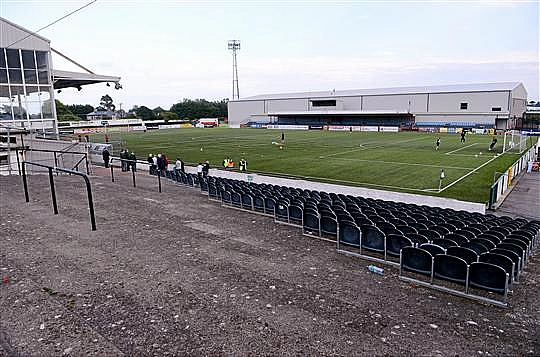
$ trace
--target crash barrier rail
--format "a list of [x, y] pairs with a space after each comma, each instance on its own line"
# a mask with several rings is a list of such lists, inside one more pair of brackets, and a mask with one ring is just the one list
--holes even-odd
[[29, 152], [34, 152], [53, 153], [54, 167], [58, 167], [59, 163], [59, 159], [62, 158], [64, 154], [71, 154], [82, 155], [80, 159], [76, 162], [71, 170], [78, 171], [80, 164], [84, 162], [86, 170], [86, 173], [89, 173], [89, 165], [88, 154], [85, 152], [58, 150], [36, 149], [26, 148], [20, 149], [15, 149], [17, 158], [17, 166], [19, 171], [19, 175], [21, 175], [20, 160], [19, 158], [20, 154], [24, 154], [23, 159], [24, 161], [26, 157], [25, 153], [31, 151]]
[[49, 169], [48, 170], [54, 214], [58, 214], [56, 195], [53, 176], [53, 170], [67, 173], [73, 175], [81, 176], [85, 180], [87, 192], [90, 215], [92, 230], [95, 231], [96, 227], [94, 209], [93, 201], [92, 196], [92, 191], [89, 178], [87, 174], [76, 171], [58, 167], [46, 165], [29, 161], [22, 161], [22, 173], [24, 190], [25, 194], [25, 198], [26, 202], [29, 202], [29, 196], [27, 184], [26, 173], [26, 165], [33, 165]]
[[[114, 174], [114, 167], [113, 162], [116, 161], [120, 161], [122, 166], [122, 163], [130, 163], [132, 175], [133, 185], [133, 187], [136, 187], [136, 174], [135, 176], [136, 169], [136, 165], [139, 164], [145, 165], [149, 167], [151, 164], [143, 161], [124, 159], [122, 159], [118, 157], [111, 157], [109, 161], [110, 170], [111, 174], [111, 181], [115, 183]], [[162, 192], [161, 179], [161, 175], [158, 169], [157, 171], [158, 185], [158, 190], [160, 194]]]
[[512, 184], [515, 178], [525, 170], [527, 169], [528, 163], [529, 161], [534, 160], [536, 148], [532, 147], [503, 173], [495, 172], [494, 177], [498, 174], [502, 175], [491, 185], [488, 205], [488, 209], [495, 209], [502, 203], [501, 199]]

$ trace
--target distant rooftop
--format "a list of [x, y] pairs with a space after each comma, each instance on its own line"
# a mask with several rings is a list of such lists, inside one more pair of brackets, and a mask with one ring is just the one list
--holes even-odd
[[502, 91], [510, 91], [522, 84], [519, 82], [500, 82], [498, 83], [455, 84], [446, 85], [405, 87], [379, 88], [369, 89], [339, 90], [288, 93], [272, 94], [266, 94], [242, 98], [234, 101], [243, 101], [269, 99], [281, 99], [285, 98], [289, 99], [312, 98], [326, 98], [371, 95], [411, 94], [440, 93], [467, 92]]

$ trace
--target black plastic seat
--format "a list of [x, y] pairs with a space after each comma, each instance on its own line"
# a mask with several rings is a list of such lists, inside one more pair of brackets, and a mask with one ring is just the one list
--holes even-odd
[[241, 204], [243, 209], [252, 210], [253, 210], [253, 196], [249, 193], [244, 193], [241, 198], [242, 202], [242, 204]]
[[444, 236], [445, 239], [449, 239], [455, 242], [460, 246], [465, 243], [468, 242], [468, 239], [464, 236], [460, 234], [454, 233], [450, 233]]
[[411, 240], [417, 246], [425, 243], [429, 243], [429, 239], [426, 237], [420, 234], [416, 233], [406, 233], [405, 236]]
[[428, 229], [420, 229], [422, 230], [418, 230], [418, 234], [420, 234], [428, 238], [429, 241], [434, 241], [432, 240], [438, 239], [442, 237], [441, 234], [435, 231]]
[[289, 222], [292, 224], [296, 224], [298, 225], [302, 223], [303, 211], [302, 207], [300, 205], [296, 204], [292, 204], [288, 206]]
[[401, 249], [405, 247], [413, 247], [413, 242], [408, 238], [402, 235], [392, 234], [387, 234], [386, 237], [386, 254], [395, 257], [399, 257]]
[[418, 233], [418, 231], [414, 228], [407, 225], [396, 225], [396, 228], [405, 234], [411, 233]]
[[490, 263], [480, 262], [474, 262], [469, 267], [469, 286], [488, 291], [497, 293], [505, 296], [506, 299], [508, 288], [508, 273], [501, 267]]
[[434, 231], [439, 233], [442, 236], [446, 236], [444, 235], [450, 234], [450, 230], [447, 228], [440, 225], [439, 225], [429, 228]]
[[408, 271], [424, 275], [431, 276], [433, 267], [433, 258], [431, 254], [425, 250], [420, 248], [410, 247], [404, 247], [401, 249], [400, 264], [400, 276], [402, 270]]
[[381, 253], [385, 253], [385, 234], [381, 230], [374, 226], [367, 225], [363, 225], [360, 227], [361, 233], [361, 248], [367, 250]]
[[315, 211], [309, 210], [305, 210], [303, 214], [303, 220], [302, 224], [303, 228], [303, 232], [311, 235], [320, 236], [320, 217]]
[[483, 253], [488, 252], [489, 250], [485, 245], [479, 242], [475, 241], [470, 241], [461, 245], [461, 247], [463, 247], [471, 249], [477, 253], [479, 255]]
[[478, 261], [478, 255], [474, 250], [467, 248], [459, 246], [455, 247], [453, 246], [447, 248], [446, 253], [448, 255], [450, 255], [458, 257], [464, 260], [469, 264]]
[[486, 248], [488, 251], [495, 248], [496, 246], [496, 244], [491, 241], [487, 239], [480, 238], [477, 238], [473, 239], [469, 242], [475, 242], [481, 244], [486, 247]]
[[468, 274], [468, 265], [466, 261], [461, 258], [455, 256], [442, 254], [438, 254], [434, 256], [433, 270], [433, 274], [434, 278], [445, 280], [464, 285], [466, 285], [467, 278]]
[[432, 240], [432, 243], [442, 247], [445, 249], [452, 246], [457, 246], [459, 245], [455, 242], [449, 239], [441, 238], [437, 238]]
[[519, 255], [520, 259], [521, 259], [520, 264], [519, 270], [521, 271], [525, 263], [525, 250], [521, 247], [518, 245], [511, 243], [504, 242], [504, 241], [496, 246], [499, 248], [509, 250], [514, 252]]
[[445, 254], [446, 252], [446, 250], [442, 247], [434, 244], [428, 243], [424, 243], [419, 246], [420, 248], [425, 250], [429, 252], [432, 256], [434, 256], [438, 254]]
[[503, 268], [509, 275], [510, 281], [509, 279], [509, 284], [511, 284], [515, 275], [515, 271], [516, 267], [512, 259], [505, 255], [494, 253], [489, 252], [479, 255], [479, 261], [482, 262], [494, 264]]
[[329, 215], [321, 215], [320, 222], [320, 229], [321, 237], [323, 234], [333, 238], [337, 238], [337, 228], [338, 224], [337, 220], [333, 217]]
[[339, 235], [338, 237], [340, 245], [341, 244], [360, 248], [360, 241], [361, 233], [360, 229], [356, 224], [349, 222], [344, 222], [339, 224]]

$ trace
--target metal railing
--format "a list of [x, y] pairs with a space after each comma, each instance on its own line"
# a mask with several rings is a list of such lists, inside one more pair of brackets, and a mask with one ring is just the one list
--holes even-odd
[[76, 162], [74, 166], [71, 170], [79, 171], [79, 165], [84, 161], [86, 169], [86, 173], [89, 173], [90, 168], [89, 166], [88, 153], [86, 152], [69, 151], [59, 150], [35, 149], [22, 148], [20, 151], [17, 147], [16, 154], [18, 163], [19, 175], [21, 174], [20, 169], [19, 156], [19, 152], [23, 153], [28, 152], [36, 152], [53, 153], [54, 167], [58, 167], [59, 161], [59, 157], [62, 158], [64, 154], [73, 154], [82, 155], [82, 157]]
[[[488, 205], [488, 209], [493, 210], [497, 208], [502, 202], [505, 194], [514, 181], [518, 179], [518, 177], [527, 167], [528, 161], [535, 159], [535, 147], [532, 147], [524, 153], [521, 157], [504, 172], [494, 172], [494, 182], [491, 186], [490, 189]], [[500, 174], [500, 177], [495, 181], [496, 174]]]
[[[122, 165], [126, 163], [130, 163], [132, 175], [133, 185], [133, 187], [136, 187], [136, 174], [135, 176], [136, 169], [136, 165], [139, 164], [150, 166], [151, 166], [151, 164], [147, 162], [141, 161], [136, 160], [122, 159], [118, 157], [111, 157], [109, 161], [109, 163], [111, 174], [111, 181], [115, 183], [113, 166], [113, 161], [119, 161], [123, 164]], [[157, 171], [158, 185], [158, 190], [160, 194], [162, 192], [161, 179], [161, 174], [159, 170], [155, 170]]]
[[74, 175], [81, 176], [85, 180], [87, 192], [90, 215], [92, 230], [95, 231], [96, 227], [94, 209], [93, 201], [92, 196], [92, 192], [90, 182], [88, 175], [77, 171], [42, 164], [29, 161], [22, 161], [22, 173], [24, 190], [25, 194], [25, 198], [26, 202], [29, 202], [29, 197], [27, 183], [26, 172], [25, 168], [27, 164], [42, 167], [48, 169], [49, 178], [54, 214], [58, 214], [57, 202], [56, 198], [56, 194], [53, 176], [53, 170], [68, 173]]

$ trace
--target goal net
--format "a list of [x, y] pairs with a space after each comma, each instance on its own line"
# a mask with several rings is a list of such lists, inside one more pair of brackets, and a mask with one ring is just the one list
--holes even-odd
[[509, 130], [504, 133], [503, 148], [503, 153], [508, 152], [516, 153], [520, 153], [526, 149], [527, 149], [527, 136], [521, 134], [520, 130]]

